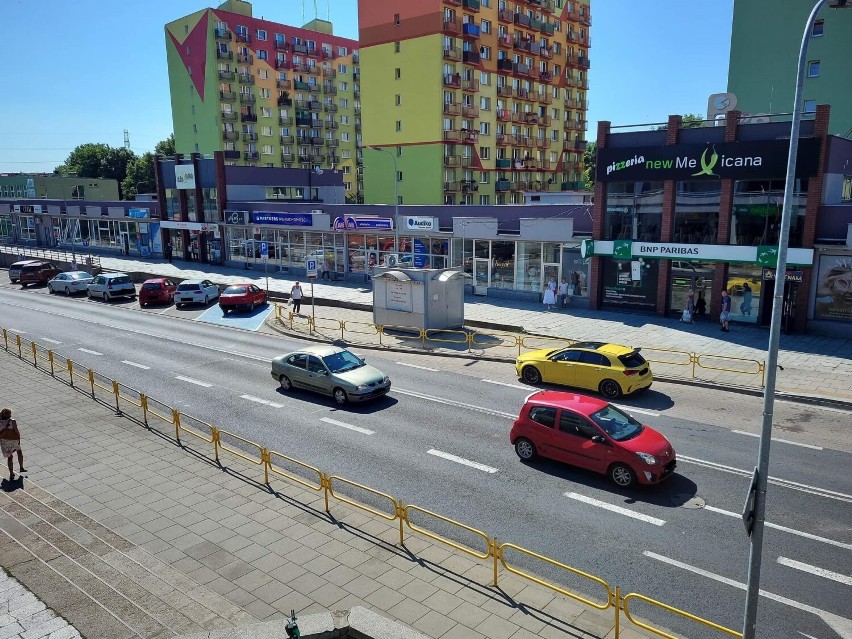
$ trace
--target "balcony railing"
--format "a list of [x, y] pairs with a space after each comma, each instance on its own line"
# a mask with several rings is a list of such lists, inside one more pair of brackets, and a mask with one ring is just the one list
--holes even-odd
[[337, 95], [337, 87], [334, 86], [329, 84], [324, 84], [322, 88], [322, 92], [327, 95]]
[[461, 0], [444, 0], [445, 4], [458, 7], [462, 4]]
[[253, 38], [247, 33], [241, 33], [237, 32], [236, 35], [236, 41], [240, 43], [251, 44]]
[[245, 84], [251, 85], [255, 84], [255, 76], [251, 74], [239, 74], [238, 78], [240, 83]]
[[217, 59], [222, 60], [233, 60], [233, 52], [229, 51], [225, 51], [217, 50]]
[[478, 79], [469, 79], [463, 81], [463, 90], [471, 92], [478, 92], [480, 88], [480, 83]]
[[462, 35], [466, 39], [479, 39], [481, 32], [480, 26], [471, 22], [463, 23]]
[[310, 127], [312, 126], [313, 120], [309, 118], [298, 118], [297, 116], [296, 121], [296, 125], [300, 127]]
[[461, 50], [457, 48], [445, 48], [443, 51], [443, 58], [448, 60], [457, 61], [461, 61]]
[[236, 100], [236, 93], [229, 91], [220, 91], [220, 100], [225, 101], [231, 102]]
[[260, 154], [257, 152], [245, 152], [244, 155], [244, 160], [249, 162], [254, 161], [258, 161], [260, 158]]
[[290, 97], [280, 96], [277, 100], [278, 106], [285, 107], [293, 107], [293, 101]]
[[315, 101], [311, 101], [309, 104], [309, 110], [311, 111], [318, 112], [322, 111], [322, 103]]
[[478, 143], [479, 137], [479, 131], [462, 131], [461, 143], [468, 144], [474, 144]]
[[497, 64], [498, 70], [505, 71], [512, 71], [513, 67], [512, 60], [505, 58], [501, 58], [503, 59], [498, 59]]
[[337, 72], [335, 69], [329, 68], [323, 68], [322, 73], [323, 71], [323, 76], [330, 79], [333, 79], [337, 77]]
[[336, 113], [338, 110], [338, 106], [335, 104], [324, 104], [324, 109], [326, 113]]
[[215, 37], [217, 40], [230, 41], [232, 40], [232, 34], [229, 30], [225, 29], [215, 29]]
[[294, 53], [299, 53], [305, 55], [308, 53], [308, 49], [307, 45], [299, 44], [293, 44], [292, 47]]
[[456, 192], [460, 190], [460, 181], [449, 181], [444, 183], [444, 193], [451, 192]]
[[477, 192], [479, 189], [479, 185], [476, 181], [472, 180], [462, 180], [461, 185], [462, 191], [468, 193], [473, 192]]
[[461, 137], [461, 132], [458, 130], [443, 130], [443, 139], [446, 141], [451, 141], [456, 142], [460, 141]]
[[282, 152], [281, 157], [283, 162], [293, 162], [295, 159], [295, 155], [291, 152]]
[[238, 54], [238, 62], [242, 64], [253, 64], [254, 56], [250, 54]]
[[242, 137], [243, 142], [257, 142], [258, 138], [258, 134], [256, 133], [244, 133], [243, 132]]
[[519, 13], [515, 13], [513, 17], [514, 24], [517, 24], [523, 26], [529, 26], [531, 21], [529, 16]]
[[509, 34], [504, 34], [499, 36], [498, 37], [498, 47], [503, 48], [513, 48], [513, 37]]
[[285, 52], [290, 50], [290, 45], [287, 41], [277, 40], [274, 43], [274, 49], [277, 51], [283, 51]]
[[239, 133], [235, 131], [223, 131], [222, 137], [224, 141], [237, 141], [239, 138]]
[[326, 139], [325, 143], [326, 147], [331, 148], [338, 148], [340, 143], [338, 139]]
[[220, 81], [234, 81], [236, 74], [232, 71], [218, 71], [218, 77]]
[[507, 97], [509, 98], [513, 97], [513, 91], [511, 86], [503, 85], [505, 86], [497, 86], [497, 95], [500, 97]]
[[504, 159], [496, 159], [496, 169], [511, 169], [512, 163], [510, 159]]
[[511, 119], [511, 113], [506, 109], [497, 109], [496, 114], [497, 120], [503, 122], [509, 122]]
[[461, 156], [457, 155], [444, 155], [444, 166], [449, 167], [461, 167]]
[[515, 140], [513, 135], [505, 134], [498, 134], [497, 137], [497, 146], [510, 146], [515, 144]]
[[507, 9], [501, 9], [498, 13], [498, 21], [508, 23], [514, 23], [514, 14], [511, 10]]
[[322, 49], [322, 54], [321, 56], [323, 60], [333, 60], [337, 58], [337, 56], [333, 51], [323, 50]]
[[458, 103], [444, 103], [443, 108], [443, 114], [457, 116], [461, 114], [461, 105]]
[[290, 89], [292, 88], [292, 84], [291, 80], [282, 80], [280, 79], [276, 81], [276, 88], [281, 89]]
[[457, 88], [461, 88], [461, 76], [458, 74], [453, 75], [447, 74], [443, 76], [443, 82], [445, 86]]
[[443, 31], [445, 34], [456, 35], [460, 35], [462, 32], [462, 25], [460, 20], [456, 19], [451, 19], [449, 20], [444, 20], [443, 25]]
[[339, 124], [337, 123], [338, 122], [325, 120], [324, 123], [325, 128], [331, 130], [335, 130], [339, 128]]
[[467, 105], [462, 107], [462, 116], [469, 118], [475, 118], [479, 116], [479, 106]]
[[479, 51], [463, 51], [462, 57], [464, 63], [473, 64], [479, 64], [481, 57]]
[[578, 65], [582, 68], [589, 68], [590, 66], [590, 59], [587, 57], [578, 57]]
[[511, 122], [518, 124], [522, 124], [526, 122], [526, 117], [525, 113], [521, 112], [513, 112], [511, 115]]
[[473, 11], [480, 11], [480, 0], [463, 0], [462, 4], [464, 8]]
[[536, 141], [536, 148], [544, 150], [550, 148], [550, 140], [546, 138], [538, 138]]
[[295, 140], [293, 135], [283, 135], [281, 137], [280, 135], [280, 140], [281, 144], [293, 144]]
[[240, 93], [240, 102], [244, 104], [253, 104], [256, 102], [256, 98], [254, 94], [246, 93]]
[[292, 62], [288, 60], [275, 60], [275, 68], [279, 70], [286, 69], [290, 69], [292, 66]]
[[310, 138], [310, 140], [311, 146], [323, 146], [324, 142], [322, 138], [316, 137]]
[[498, 192], [505, 192], [510, 190], [512, 183], [508, 180], [497, 180], [495, 184], [495, 190]]
[[235, 122], [238, 117], [238, 113], [231, 111], [227, 112], [221, 112], [221, 119], [225, 122]]
[[239, 119], [243, 122], [257, 122], [257, 115], [253, 113], [242, 113]]

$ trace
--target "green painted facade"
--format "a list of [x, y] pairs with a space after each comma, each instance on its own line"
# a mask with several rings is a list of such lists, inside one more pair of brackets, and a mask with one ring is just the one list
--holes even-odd
[[[797, 61], [804, 28], [814, 3], [800, 0], [774, 0], [771, 5], [753, 0], [735, 0], [728, 81], [728, 90], [737, 96], [737, 109], [750, 113], [790, 113], [793, 109]], [[819, 61], [819, 76], [810, 78], [806, 69], [803, 99], [818, 104], [831, 104], [830, 133], [843, 136], [852, 131], [852, 65], [849, 60], [852, 37], [852, 9], [834, 10], [826, 5], [817, 18], [822, 21], [822, 35], [813, 35], [809, 40], [807, 62]]]
[[117, 180], [107, 179], [25, 174], [0, 176], [0, 198], [13, 198], [17, 199], [26, 198], [49, 199], [83, 199], [91, 201], [119, 201], [119, 186]]
[[[433, 143], [395, 147], [391, 146], [381, 147], [396, 155], [398, 148], [403, 154], [396, 156], [396, 164], [403, 178], [399, 183], [399, 194], [403, 203], [430, 203], [439, 204], [443, 202], [442, 181], [442, 145]], [[393, 158], [387, 152], [364, 148], [364, 172], [365, 204], [392, 204], [394, 200]]]

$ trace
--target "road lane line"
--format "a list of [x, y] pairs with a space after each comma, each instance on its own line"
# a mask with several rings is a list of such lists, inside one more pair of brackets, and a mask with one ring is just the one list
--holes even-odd
[[440, 372], [440, 369], [433, 368], [412, 364], [401, 362], [394, 362], [398, 365], [406, 367], [418, 369], [433, 372]]
[[629, 509], [615, 505], [573, 492], [568, 492], [563, 494], [569, 498], [575, 500], [613, 512], [652, 524], [658, 526], [662, 526], [667, 522], [661, 519], [633, 511]]
[[520, 385], [522, 384], [514, 384], [500, 381], [485, 379], [480, 380], [485, 383], [524, 390], [534, 390], [534, 388], [530, 386]]
[[[786, 488], [844, 502], [852, 503], [852, 495], [850, 495], [784, 479], [770, 476], [767, 483]], [[746, 477], [751, 477], [753, 474], [753, 470], [745, 470], [717, 463], [690, 457], [678, 454], [678, 461], [686, 462], [716, 470]]]
[[262, 398], [249, 395], [244, 395], [239, 396], [243, 399], [264, 405], [274, 408], [282, 408], [285, 406]]
[[214, 386], [211, 384], [183, 376], [176, 376], [175, 379], [176, 379], [203, 387], [208, 388]]
[[777, 562], [782, 565], [818, 576], [841, 583], [845, 585], [852, 585], [852, 576], [842, 574], [824, 569], [791, 559], [783, 557], [778, 557]]
[[427, 453], [444, 459], [468, 466], [472, 468], [492, 474], [498, 472], [498, 469], [490, 466], [462, 458], [452, 454], [434, 449], [429, 449]]
[[[818, 616], [838, 634], [842, 639], [852, 639], [852, 620], [819, 609], [760, 589], [760, 595], [774, 601]], [[648, 551], [643, 551], [643, 555], [707, 578], [746, 591], [748, 585], [664, 556]]]
[[134, 367], [145, 370], [150, 370], [150, 367], [142, 364], [127, 360], [122, 360], [122, 362], [121, 363]]
[[654, 417], [660, 417], [660, 412], [651, 411], [646, 409], [638, 408], [630, 406], [618, 404], [614, 404], [612, 405], [628, 413], [633, 412]]
[[41, 341], [57, 345], [61, 345], [63, 343], [60, 341], [56, 340], [44, 337], [43, 338], [42, 336]]
[[103, 355], [102, 353], [92, 350], [84, 348], [78, 348], [77, 350], [81, 352], [99, 356]]
[[[852, 550], [852, 543], [846, 543], [790, 528], [769, 522], [764, 522], [765, 526], [771, 528], [809, 539], [848, 550]], [[738, 519], [741, 519], [741, 513], [732, 512], [704, 504], [703, 509], [712, 512]]]
[[502, 417], [513, 420], [517, 418], [516, 414], [499, 411], [471, 404], [434, 396], [427, 395], [419, 392], [392, 387], [391, 393], [401, 394], [446, 405], [459, 407], [481, 412], [498, 417]]
[[[817, 450], [824, 450], [823, 447], [791, 441], [791, 440], [782, 439], [772, 437], [771, 441]], [[752, 433], [739, 430], [730, 430], [731, 433], [739, 434], [756, 438], [760, 438], [761, 435], [757, 433]]]
[[324, 417], [319, 420], [320, 421], [347, 429], [367, 435], [372, 435], [376, 432], [371, 430], [360, 427], [330, 418]]

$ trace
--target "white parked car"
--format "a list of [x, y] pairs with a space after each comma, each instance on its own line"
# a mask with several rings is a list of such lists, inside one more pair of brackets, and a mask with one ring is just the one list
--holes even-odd
[[69, 271], [58, 274], [52, 279], [48, 281], [47, 285], [49, 293], [63, 293], [68, 296], [81, 292], [86, 292], [88, 286], [94, 279], [93, 275], [84, 271]]
[[120, 297], [124, 297], [135, 298], [136, 294], [135, 286], [128, 275], [121, 273], [106, 273], [97, 275], [87, 286], [87, 294], [89, 298], [100, 298], [106, 301]]
[[179, 307], [185, 304], [194, 303], [208, 305], [211, 301], [219, 299], [220, 291], [217, 285], [208, 280], [186, 280], [178, 284], [174, 297], [176, 306]]

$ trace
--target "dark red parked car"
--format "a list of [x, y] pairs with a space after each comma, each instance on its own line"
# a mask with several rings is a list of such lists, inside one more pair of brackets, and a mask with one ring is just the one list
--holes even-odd
[[252, 311], [258, 306], [264, 305], [267, 300], [267, 295], [265, 291], [254, 284], [247, 283], [228, 286], [221, 294], [219, 301], [219, 306], [226, 315], [229, 311], [241, 308]]
[[140, 288], [138, 295], [139, 302], [141, 307], [154, 303], [167, 304], [173, 304], [176, 287], [176, 283], [167, 278], [153, 278], [145, 281]]

